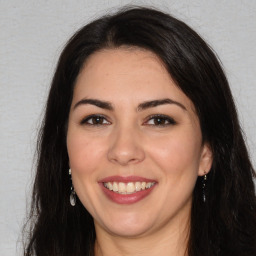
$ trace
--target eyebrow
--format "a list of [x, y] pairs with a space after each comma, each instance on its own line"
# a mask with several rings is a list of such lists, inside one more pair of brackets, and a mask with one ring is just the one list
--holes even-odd
[[[138, 105], [137, 110], [139, 112], [144, 110], [162, 105], [170, 104], [174, 104], [178, 106], [184, 110], [187, 110], [185, 106], [182, 104], [178, 102], [168, 98], [164, 98], [166, 99], [161, 99], [149, 101], [146, 101]], [[96, 106], [100, 108], [112, 111], [114, 110], [114, 108], [110, 102], [100, 100], [96, 99], [83, 99], [79, 101], [74, 105], [73, 109], [75, 109], [79, 106], [88, 104]]]
[[157, 100], [147, 101], [140, 104], [139, 105], [137, 109], [139, 111], [145, 110], [149, 108], [156, 107], [160, 105], [170, 104], [174, 104], [180, 107], [184, 110], [187, 110], [185, 106], [182, 104], [178, 102], [168, 98], [164, 98], [166, 99], [161, 99]]
[[83, 99], [79, 101], [74, 105], [73, 109], [74, 109], [81, 105], [85, 105], [88, 104], [96, 106], [103, 109], [110, 110], [112, 111], [114, 109], [111, 103], [110, 102], [94, 99]]

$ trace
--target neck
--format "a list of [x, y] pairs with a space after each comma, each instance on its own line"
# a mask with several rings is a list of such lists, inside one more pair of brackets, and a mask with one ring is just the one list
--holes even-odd
[[175, 230], [167, 224], [156, 232], [149, 234], [145, 234], [135, 237], [124, 237], [116, 236], [106, 232], [97, 232], [97, 225], [95, 225], [96, 229], [95, 256], [110, 256], [114, 255], [123, 256], [137, 256], [135, 255], [144, 256], [157, 256], [161, 255], [172, 256], [187, 256], [187, 247], [189, 235], [189, 221], [184, 221], [184, 218], [177, 227], [177, 224]]

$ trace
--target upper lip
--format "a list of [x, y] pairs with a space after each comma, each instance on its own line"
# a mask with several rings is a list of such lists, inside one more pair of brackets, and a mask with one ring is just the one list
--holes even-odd
[[156, 180], [150, 179], [144, 177], [138, 176], [109, 176], [107, 177], [106, 177], [98, 181], [99, 183], [116, 182], [124, 182], [122, 183], [135, 182], [137, 181], [142, 182], [156, 182]]

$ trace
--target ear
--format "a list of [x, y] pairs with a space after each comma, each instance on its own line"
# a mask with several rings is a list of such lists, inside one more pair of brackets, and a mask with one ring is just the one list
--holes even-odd
[[198, 174], [200, 176], [202, 176], [206, 174], [210, 171], [212, 165], [213, 159], [213, 154], [211, 149], [208, 143], [205, 143], [202, 148], [201, 154], [199, 167]]

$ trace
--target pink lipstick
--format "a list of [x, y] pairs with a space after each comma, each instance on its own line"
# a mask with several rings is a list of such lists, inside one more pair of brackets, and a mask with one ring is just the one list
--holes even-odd
[[119, 204], [132, 204], [137, 202], [141, 200], [147, 196], [152, 192], [155, 187], [157, 183], [155, 180], [143, 178], [144, 177], [134, 176], [123, 177], [121, 176], [110, 176], [112, 177], [107, 177], [99, 181], [99, 185], [100, 185], [105, 195], [112, 201]]

